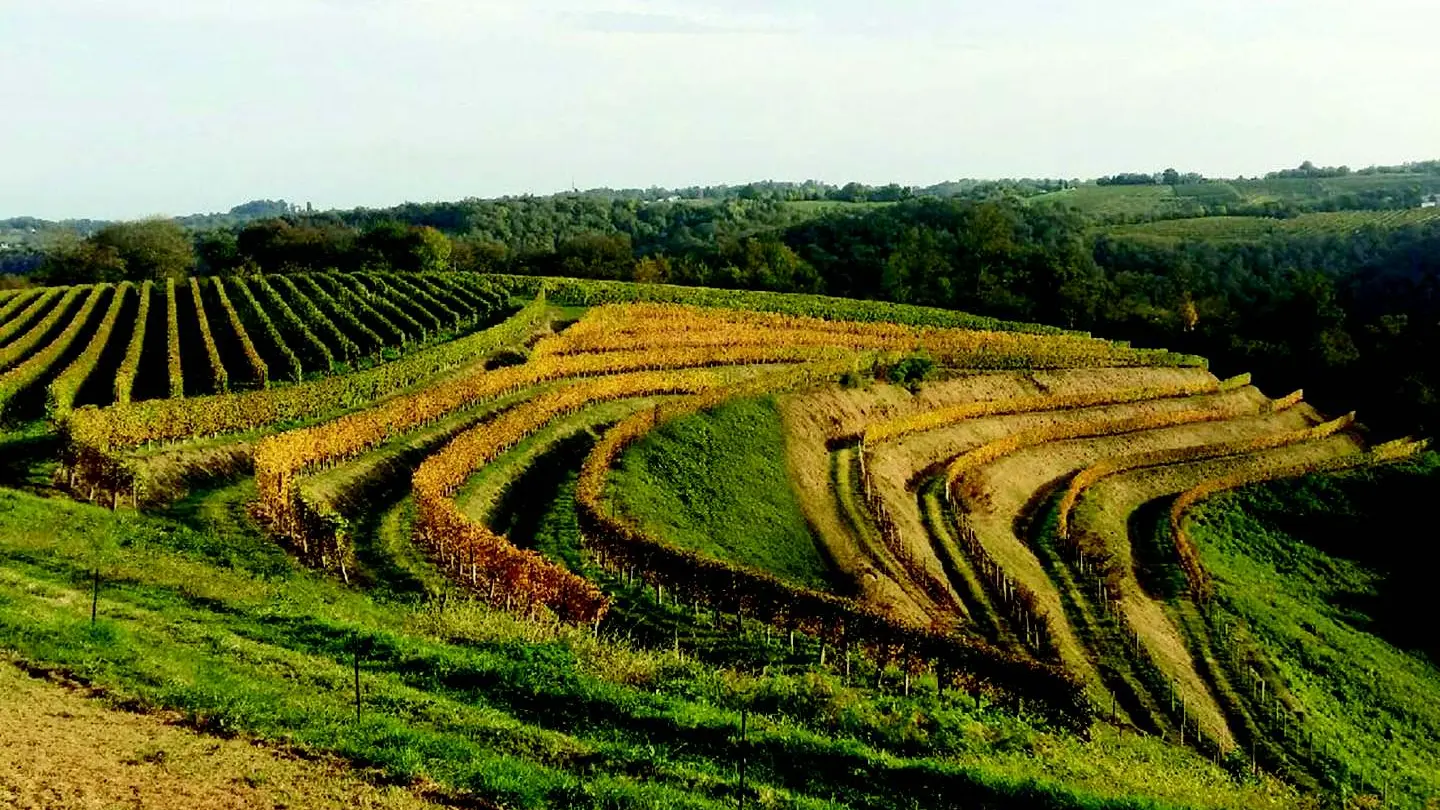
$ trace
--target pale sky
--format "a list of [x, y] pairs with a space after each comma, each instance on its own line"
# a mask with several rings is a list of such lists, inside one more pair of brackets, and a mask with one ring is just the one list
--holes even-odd
[[770, 179], [926, 185], [960, 177], [1081, 177], [1173, 167], [1216, 175], [1256, 174], [1308, 160], [1356, 166], [1440, 157], [1440, 3], [1435, 0], [935, 0], [557, 0], [0, 0], [0, 215], [110, 218], [217, 211], [254, 198], [281, 198], [328, 208], [559, 191], [566, 188], [676, 186]]

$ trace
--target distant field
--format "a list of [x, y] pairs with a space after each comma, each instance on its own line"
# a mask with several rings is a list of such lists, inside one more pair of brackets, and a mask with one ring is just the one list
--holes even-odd
[[1346, 194], [1354, 194], [1417, 186], [1429, 193], [1433, 193], [1440, 188], [1440, 177], [1426, 174], [1384, 174], [1380, 175], [1354, 175], [1332, 178], [1288, 178], [1232, 181], [1232, 184], [1247, 202], [1261, 203], [1269, 201], [1283, 201], [1300, 202]]
[[1356, 175], [1334, 178], [1293, 178], [1220, 181], [1178, 186], [1111, 186], [1085, 185], [1030, 198], [1030, 204], [1052, 204], [1072, 208], [1087, 216], [1111, 220], [1202, 215], [1220, 213], [1216, 206], [1249, 206], [1282, 203], [1304, 206], [1351, 195], [1393, 191], [1397, 208], [1402, 198], [1417, 191], [1422, 194], [1440, 193], [1440, 176], [1422, 174], [1404, 175]]
[[1107, 186], [1086, 185], [1033, 197], [1028, 201], [1033, 205], [1052, 204], [1075, 209], [1088, 216], [1103, 217], [1138, 217], [1181, 214], [1187, 212], [1200, 213], [1194, 202], [1179, 196], [1171, 186]]
[[843, 210], [854, 211], [866, 211], [895, 204], [891, 202], [849, 202], [833, 200], [804, 200], [786, 202], [787, 206], [797, 211], [818, 216], [822, 214]]
[[1306, 214], [1288, 219], [1261, 217], [1199, 217], [1115, 226], [1105, 230], [1112, 235], [1167, 242], [1187, 240], [1233, 241], [1252, 241], [1276, 234], [1299, 235], [1326, 234], [1348, 234], [1368, 227], [1393, 228], [1440, 220], [1440, 208], [1427, 208], [1386, 211], [1347, 211]]

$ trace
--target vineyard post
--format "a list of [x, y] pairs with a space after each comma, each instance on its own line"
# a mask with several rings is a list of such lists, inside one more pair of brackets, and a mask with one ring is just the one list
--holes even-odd
[[360, 646], [358, 636], [355, 640], [355, 644], [353, 652], [354, 674], [354, 686], [355, 708], [356, 719], [357, 725], [361, 720], [361, 694], [360, 671]]
[[748, 709], [742, 708], [741, 717], [740, 751], [739, 760], [739, 807], [743, 810], [746, 796], [746, 780], [748, 720]]
[[91, 623], [92, 627], [96, 624], [98, 611], [98, 600], [99, 584], [100, 580], [98, 566], [92, 571], [92, 600]]

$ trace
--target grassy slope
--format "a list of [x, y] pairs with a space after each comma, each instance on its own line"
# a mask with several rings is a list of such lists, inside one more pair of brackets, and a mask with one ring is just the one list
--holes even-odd
[[[382, 603], [292, 567], [287, 557], [242, 525], [217, 516], [187, 525], [165, 517], [117, 518], [105, 510], [3, 490], [0, 504], [0, 645], [37, 664], [61, 668], [133, 705], [175, 709], [200, 730], [251, 735], [379, 768], [402, 782], [418, 780], [445, 792], [478, 794], [514, 807], [733, 807], [737, 785], [734, 738], [741, 706], [752, 707], [749, 791], [779, 807], [971, 806], [978, 799], [999, 807], [1149, 807], [1149, 803], [1115, 803], [1052, 786], [1050, 778], [1109, 796], [1143, 792], [1202, 807], [1279, 806], [1275, 786], [1243, 787], [1188, 754], [1148, 740], [1101, 732], [1090, 742], [1045, 731], [994, 708], [920, 688], [910, 699], [850, 688], [829, 674], [751, 676], [512, 618], [468, 605]], [[363, 719], [354, 720], [351, 662], [355, 641], [362, 643]], [[98, 624], [89, 625], [89, 572], [97, 563], [102, 573]]]
[[[1252, 487], [1211, 501], [1198, 510], [1192, 533], [1220, 588], [1217, 609], [1231, 620], [1241, 618], [1307, 716], [1304, 726], [1324, 760], [1329, 761], [1332, 780], [1352, 793], [1362, 789], [1404, 800], [1399, 806], [1423, 806], [1426, 798], [1440, 794], [1440, 673], [1433, 660], [1389, 643], [1385, 637], [1410, 632], [1405, 645], [1439, 647], [1424, 589], [1429, 574], [1411, 575], [1406, 569], [1428, 572], [1436, 555], [1429, 542], [1394, 524], [1372, 518], [1387, 501], [1397, 517], [1416, 506], [1406, 498], [1435, 492], [1440, 482], [1440, 458], [1432, 453], [1425, 461], [1396, 468]], [[1385, 619], [1393, 601], [1408, 599], [1417, 604], [1404, 608], [1408, 616]]]
[[684, 418], [664, 426], [625, 453], [614, 475], [614, 489], [621, 507], [629, 514], [643, 516], [647, 527], [678, 544], [765, 570], [811, 587], [831, 588], [835, 577], [803, 515], [786, 473], [783, 429], [777, 407], [771, 399], [730, 403], [709, 413]]
[[638, 410], [657, 407], [665, 397], [642, 397], [601, 403], [554, 420], [472, 474], [454, 498], [471, 521], [489, 522], [492, 510], [508, 494], [512, 494], [512, 500], [523, 500], [524, 493], [506, 493], [518, 477], [537, 459], [578, 433], [598, 431], [629, 416]]

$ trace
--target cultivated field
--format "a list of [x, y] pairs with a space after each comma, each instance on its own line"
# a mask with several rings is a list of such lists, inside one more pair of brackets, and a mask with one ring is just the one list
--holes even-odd
[[1281, 219], [1266, 217], [1218, 216], [1163, 220], [1138, 224], [1115, 226], [1105, 231], [1118, 237], [1137, 238], [1173, 243], [1185, 240], [1235, 242], [1255, 241], [1274, 235], [1314, 236], [1319, 235], [1347, 236], [1368, 228], [1388, 229], [1440, 221], [1440, 208], [1415, 208], [1398, 210], [1319, 212]]
[[[1305, 733], [1303, 705], [1273, 706], [1294, 684], [1216, 628], [1216, 584], [1189, 530], [1189, 512], [1211, 495], [1258, 481], [1388, 463], [1418, 454], [1416, 441], [1369, 447], [1351, 415], [1331, 419], [1306, 405], [1300, 392], [1275, 399], [1243, 377], [1217, 380], [1201, 358], [939, 310], [815, 297], [521, 277], [322, 273], [30, 290], [0, 298], [0, 385], [30, 486], [82, 502], [55, 511], [90, 526], [47, 552], [44, 534], [28, 534], [8, 550], [26, 576], [54, 576], [55, 599], [0, 593], [2, 642], [69, 667], [91, 642], [66, 640], [92, 605], [61, 582], [91, 569], [98, 602], [102, 567], [122, 592], [101, 610], [118, 615], [95, 678], [110, 680], [261, 736], [298, 734], [304, 745], [503, 806], [729, 806], [738, 794], [793, 807], [930, 805], [959, 806], [977, 790], [995, 806], [1101, 806], [1138, 796], [1197, 806], [1280, 806], [1291, 789], [1365, 791], [1379, 783], [1336, 773]], [[255, 671], [222, 677], [251, 703], [207, 699], [205, 669], [145, 627], [168, 599], [184, 607], [162, 623], [183, 639], [182, 615], [224, 607], [226, 637], [203, 642]], [[152, 521], [187, 520], [224, 531], [197, 562], [162, 544], [149, 563], [88, 551], [83, 539], [126, 530], [172, 536]], [[998, 725], [973, 713], [994, 712], [1050, 735], [1023, 755], [1044, 763], [1039, 783], [994, 751]], [[721, 766], [737, 707], [769, 747], [750, 773]], [[1117, 762], [1144, 750], [1156, 774], [1185, 772], [1166, 788], [1074, 762]], [[302, 718], [345, 715], [352, 658], [357, 715], [381, 718], [363, 740]], [[277, 570], [307, 569], [295, 589], [254, 574], [251, 555]], [[951, 711], [986, 741], [939, 743]], [[135, 664], [140, 647], [174, 659], [168, 675]], [[834, 689], [822, 712], [798, 708], [812, 689]], [[647, 767], [643, 745], [658, 746], [665, 765]], [[933, 701], [904, 722], [905, 701]], [[46, 629], [24, 636], [22, 613]], [[822, 776], [792, 766], [812, 756]]]

